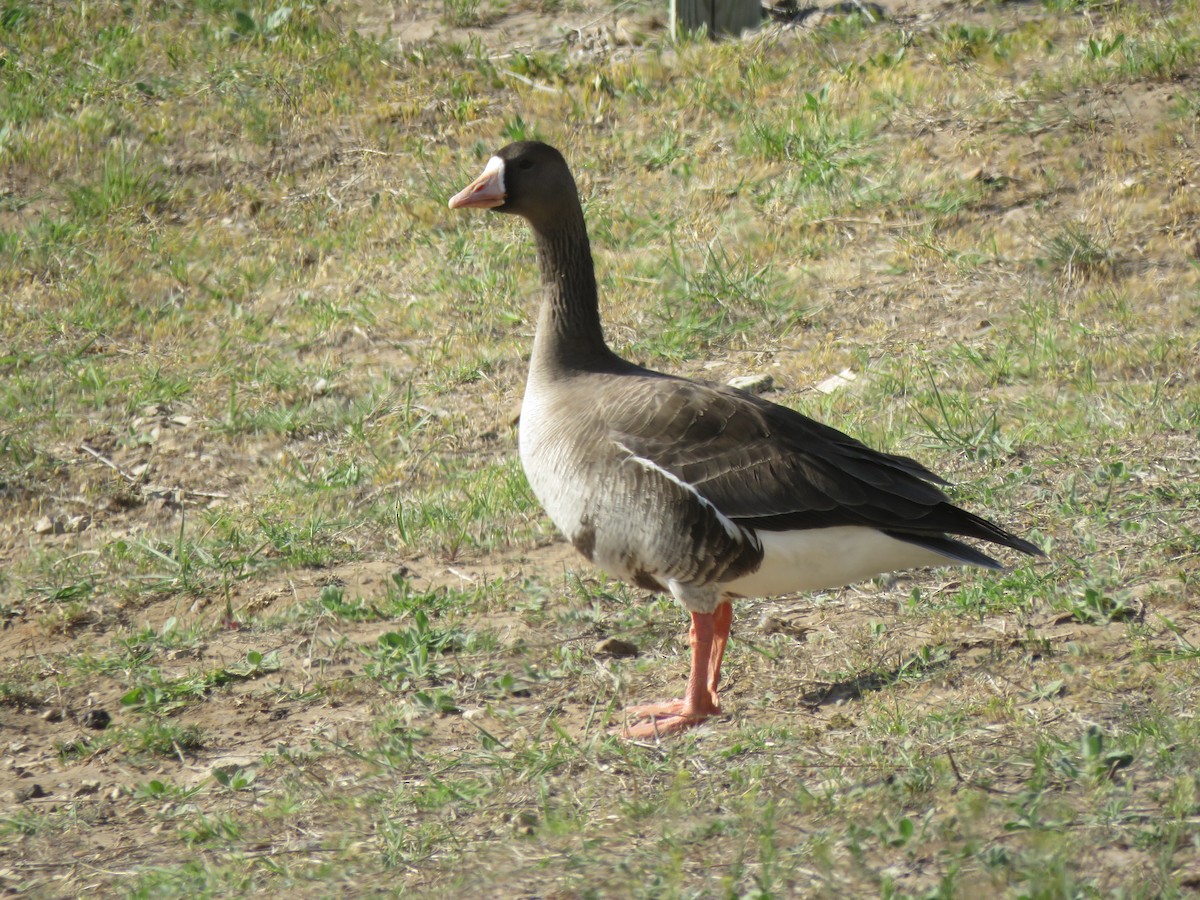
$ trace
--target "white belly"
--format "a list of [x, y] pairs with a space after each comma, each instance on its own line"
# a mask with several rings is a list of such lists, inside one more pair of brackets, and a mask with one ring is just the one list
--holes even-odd
[[853, 526], [781, 532], [758, 531], [764, 553], [762, 564], [756, 571], [721, 585], [723, 590], [748, 598], [769, 597], [783, 594], [840, 587], [888, 572], [929, 565], [961, 565], [961, 563], [928, 549], [890, 537], [872, 528]]

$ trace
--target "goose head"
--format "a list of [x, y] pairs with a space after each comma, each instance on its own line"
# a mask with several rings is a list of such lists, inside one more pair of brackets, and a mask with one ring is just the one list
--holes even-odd
[[540, 142], [525, 141], [508, 144], [490, 158], [483, 172], [465, 188], [450, 199], [449, 208], [481, 208], [518, 215], [526, 219], [537, 228], [552, 228], [554, 224], [578, 209], [579, 203], [577, 188], [565, 159], [555, 148]]

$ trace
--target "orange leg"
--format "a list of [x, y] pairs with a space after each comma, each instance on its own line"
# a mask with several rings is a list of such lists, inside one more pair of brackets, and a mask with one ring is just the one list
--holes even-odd
[[621, 733], [626, 738], [650, 738], [677, 733], [700, 723], [720, 711], [718, 688], [722, 661], [732, 621], [732, 608], [728, 602], [722, 602], [713, 613], [692, 613], [690, 640], [692, 653], [690, 673], [684, 697], [679, 700], [630, 707], [625, 712], [630, 718], [649, 720], [626, 728]]
[[721, 603], [714, 612], [714, 633], [710, 656], [708, 688], [713, 704], [719, 708], [719, 701], [718, 688], [722, 663], [732, 624], [732, 604], [727, 601]]

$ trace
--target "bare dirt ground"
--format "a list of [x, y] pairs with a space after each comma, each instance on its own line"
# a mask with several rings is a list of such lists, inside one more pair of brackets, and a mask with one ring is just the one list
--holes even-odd
[[[571, 577], [592, 577], [568, 546], [557, 540], [499, 558], [400, 558], [384, 551], [386, 540], [367, 538], [360, 544], [365, 560], [232, 585], [226, 596], [210, 596], [183, 607], [177, 597], [70, 621], [16, 615], [0, 632], [0, 661], [18, 661], [37, 679], [53, 677], [56, 658], [85, 640], [95, 646], [113, 629], [227, 621], [227, 626], [173, 652], [160, 668], [165, 680], [200, 670], [234, 670], [253, 652], [278, 655], [278, 665], [234, 679], [182, 714], [204, 734], [203, 744], [141, 765], [105, 750], [79, 756], [61, 753], [123, 715], [121, 690], [99, 675], [91, 689], [52, 699], [15, 697], [0, 708], [0, 805], [9, 810], [52, 811], [70, 807], [87, 828], [28, 838], [17, 859], [0, 860], [0, 885], [29, 885], [45, 895], [118, 890], [122, 874], [181, 859], [180, 838], [143, 806], [127, 803], [132, 787], [167, 778], [183, 790], [211, 783], [215, 771], [254, 767], [282, 746], [353, 745], [367, 734], [388, 696], [354, 681], [363, 663], [361, 648], [396, 627], [389, 621], [306, 620], [289, 625], [287, 611], [338, 585], [348, 598], [382, 596], [397, 576], [417, 591], [446, 586], [462, 591], [489, 584], [524, 585], [530, 577], [568, 592]], [[28, 549], [67, 547], [82, 555], [122, 535], [166, 532], [204, 506], [252, 504], [269, 475], [260, 462], [285, 449], [269, 437], [218, 452], [197, 433], [200, 423], [183, 406], [142, 409], [129, 428], [154, 437], [133, 447], [103, 428], [78, 447], [56, 448], [66, 465], [56, 499], [5, 486], [0, 565]], [[726, 695], [733, 716], [756, 700], [757, 686], [768, 682], [776, 695], [797, 694], [815, 734], [852, 727], [866, 685], [857, 682], [821, 683], [814, 674], [860, 652], [874, 624], [895, 614], [916, 585], [935, 597], [958, 586], [951, 576], [918, 574], [844, 591], [811, 604], [769, 603], [741, 613], [751, 641], [787, 634], [804, 650], [788, 661], [746, 653]], [[383, 4], [363, 15], [360, 28], [411, 48], [433, 39], [478, 42], [496, 54], [566, 43], [580, 53], [637, 54], [641, 37], [665, 28], [665, 12], [577, 3], [551, 14], [524, 8], [481, 13], [484, 25], [447, 26], [442, 3]], [[1009, 658], [995, 690], [1035, 669], [1041, 648], [1084, 642], [1090, 653], [1128, 661], [1125, 624], [1083, 625], [1068, 616], [1047, 612], [1018, 622], [996, 615], [951, 633], [903, 620], [881, 652], [895, 659], [913, 659], [932, 646], [958, 662], [955, 679], [983, 672]], [[522, 729], [535, 733], [546, 707], [557, 709], [560, 726], [578, 736], [598, 728], [596, 696], [612, 695], [612, 676], [602, 668], [576, 683], [544, 682], [513, 720], [493, 723], [485, 713], [438, 718], [428, 739], [448, 749], [476, 742], [484, 724], [512, 737]], [[1160, 121], [1175, 86], [1137, 84], [1094, 91], [1073, 114], [1129, 133], [1131, 145]], [[1011, 135], [1002, 158], [963, 155], [971, 135], [944, 132], [931, 150], [930, 165], [960, 166], [965, 177], [1007, 179], [1013, 199], [1019, 196], [1023, 173], [1040, 165], [1032, 135]], [[999, 12], [958, 3], [902, 0], [885, 5], [892, 28], [1016, 18], [1037, 12], [1014, 3]], [[566, 636], [552, 620], [539, 626], [493, 613], [487, 620], [502, 646], [542, 647], [545, 663], [564, 642], [587, 648], [608, 635], [592, 626]], [[901, 298], [906, 279], [881, 273], [877, 282], [841, 298], [840, 319], [852, 334], [860, 321], [877, 321], [882, 298]], [[353, 793], [364, 772], [351, 754], [312, 761], [295, 758], [287, 775]], [[1200, 615], [1177, 583], [1135, 585], [1178, 625], [1182, 640], [1200, 647]], [[986, 324], [973, 308], [948, 309], [934, 301], [908, 320], [928, 333], [965, 334]], [[263, 835], [263, 851], [319, 856], [321, 834], [331, 823], [299, 819], [287, 825], [287, 836]], [[1064, 192], [1036, 214], [1070, 219], [1086, 198]], [[1027, 196], [1009, 206], [1001, 190], [994, 214], [1016, 224], [1033, 213]], [[1052, 694], [1030, 702], [1031, 714], [1048, 724], [1065, 715]], [[913, 701], [935, 706], [954, 685], [932, 678]], [[106, 503], [72, 504], [72, 497], [93, 494], [96, 482], [105, 483]], [[672, 694], [675, 682], [637, 685], [639, 695]], [[309, 689], [340, 678], [353, 685], [330, 696]], [[764, 722], [797, 714], [764, 706], [752, 713]], [[238, 625], [249, 618], [277, 623], [268, 631]], [[422, 876], [411, 871], [403, 878], [419, 890]], [[1144, 667], [1145, 690], [1152, 691], [1153, 667]], [[1168, 451], [1186, 460], [1194, 445]], [[550, 896], [543, 887], [532, 886], [527, 896]], [[500, 890], [510, 897], [522, 892], [511, 883]], [[1179, 376], [1200, 380], [1200, 367]], [[1165, 634], [1155, 640], [1167, 649], [1173, 639]], [[913, 889], [927, 886], [913, 875]]]

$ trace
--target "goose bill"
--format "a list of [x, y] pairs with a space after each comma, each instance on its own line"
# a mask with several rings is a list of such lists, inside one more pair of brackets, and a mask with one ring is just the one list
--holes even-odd
[[489, 161], [482, 174], [449, 200], [450, 209], [469, 208], [494, 208], [504, 204], [507, 196], [504, 185], [503, 161], [493, 156]]

